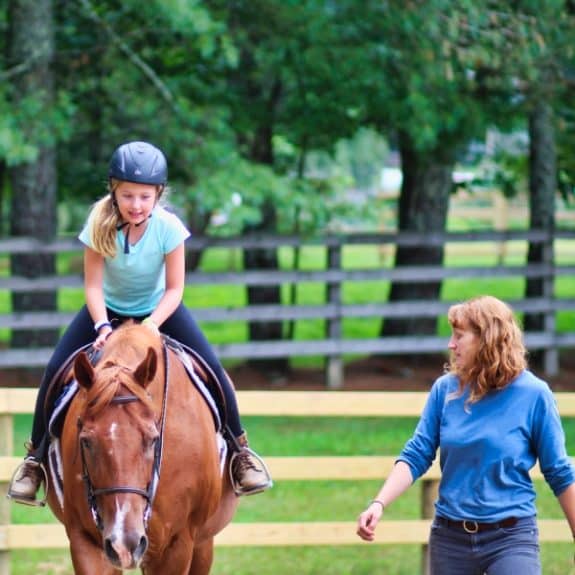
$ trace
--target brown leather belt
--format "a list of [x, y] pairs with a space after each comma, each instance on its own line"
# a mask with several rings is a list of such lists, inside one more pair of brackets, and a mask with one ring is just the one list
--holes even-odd
[[467, 520], [459, 521], [451, 520], [441, 517], [437, 517], [438, 522], [446, 527], [457, 528], [465, 531], [470, 534], [501, 528], [508, 528], [512, 527], [517, 523], [518, 519], [514, 517], [510, 517], [494, 523], [482, 523], [472, 520]]

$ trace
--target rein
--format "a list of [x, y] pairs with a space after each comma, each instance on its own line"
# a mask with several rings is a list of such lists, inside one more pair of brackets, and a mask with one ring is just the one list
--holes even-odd
[[[154, 459], [151, 478], [146, 489], [129, 486], [118, 486], [95, 488], [90, 477], [83, 444], [79, 441], [82, 466], [82, 476], [85, 486], [87, 499], [95, 524], [100, 532], [103, 528], [103, 522], [98, 509], [97, 496], [121, 493], [131, 493], [142, 496], [147, 502], [146, 508], [144, 512], [144, 525], [147, 527], [151, 515], [153, 503], [159, 481], [163, 450], [163, 442], [166, 420], [167, 400], [169, 384], [169, 357], [167, 348], [164, 344], [162, 348], [165, 368], [164, 389], [160, 419], [160, 431], [154, 446]], [[110, 401], [110, 405], [125, 404], [140, 401], [137, 396], [131, 394], [116, 396]], [[79, 422], [79, 432], [81, 428], [81, 422]]]

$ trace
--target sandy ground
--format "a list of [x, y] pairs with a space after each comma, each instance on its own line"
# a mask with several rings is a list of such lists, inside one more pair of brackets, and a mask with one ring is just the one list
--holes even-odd
[[[362, 359], [345, 366], [343, 390], [428, 391], [435, 379], [442, 374], [446, 358], [442, 356], [425, 356], [421, 358], [391, 358], [387, 357]], [[292, 369], [286, 374], [264, 373], [246, 364], [230, 369], [230, 374], [238, 389], [275, 389], [318, 390], [327, 389], [323, 369]], [[546, 377], [539, 369], [532, 369], [540, 377], [548, 381], [554, 391], [575, 391], [575, 359], [562, 358], [560, 373], [554, 377]]]

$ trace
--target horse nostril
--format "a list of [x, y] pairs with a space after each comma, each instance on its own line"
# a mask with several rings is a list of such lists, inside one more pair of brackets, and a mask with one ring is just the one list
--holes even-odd
[[104, 539], [104, 548], [105, 554], [111, 564], [115, 566], [125, 569], [129, 568], [133, 569], [140, 563], [148, 547], [148, 539], [146, 535], [140, 535], [134, 533], [125, 537], [119, 538], [113, 535]]
[[133, 553], [134, 560], [137, 562], [142, 558], [145, 553], [147, 549], [148, 544], [148, 540], [146, 536], [144, 534], [140, 539], [138, 544]]
[[113, 546], [113, 537], [111, 538], [106, 538], [104, 542], [104, 548], [106, 556], [107, 556], [112, 564], [118, 565], [120, 561], [119, 557]]

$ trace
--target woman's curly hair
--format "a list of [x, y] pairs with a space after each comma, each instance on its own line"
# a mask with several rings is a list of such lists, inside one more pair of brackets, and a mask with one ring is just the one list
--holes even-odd
[[473, 298], [465, 302], [451, 306], [448, 312], [448, 321], [453, 329], [462, 329], [474, 331], [479, 340], [477, 355], [472, 365], [463, 369], [458, 367], [452, 355], [447, 371], [459, 377], [459, 396], [468, 384], [470, 388], [469, 403], [477, 402], [492, 390], [502, 389], [514, 379], [527, 367], [526, 354], [522, 331], [511, 308], [504, 302], [492, 296], [483, 295]]

